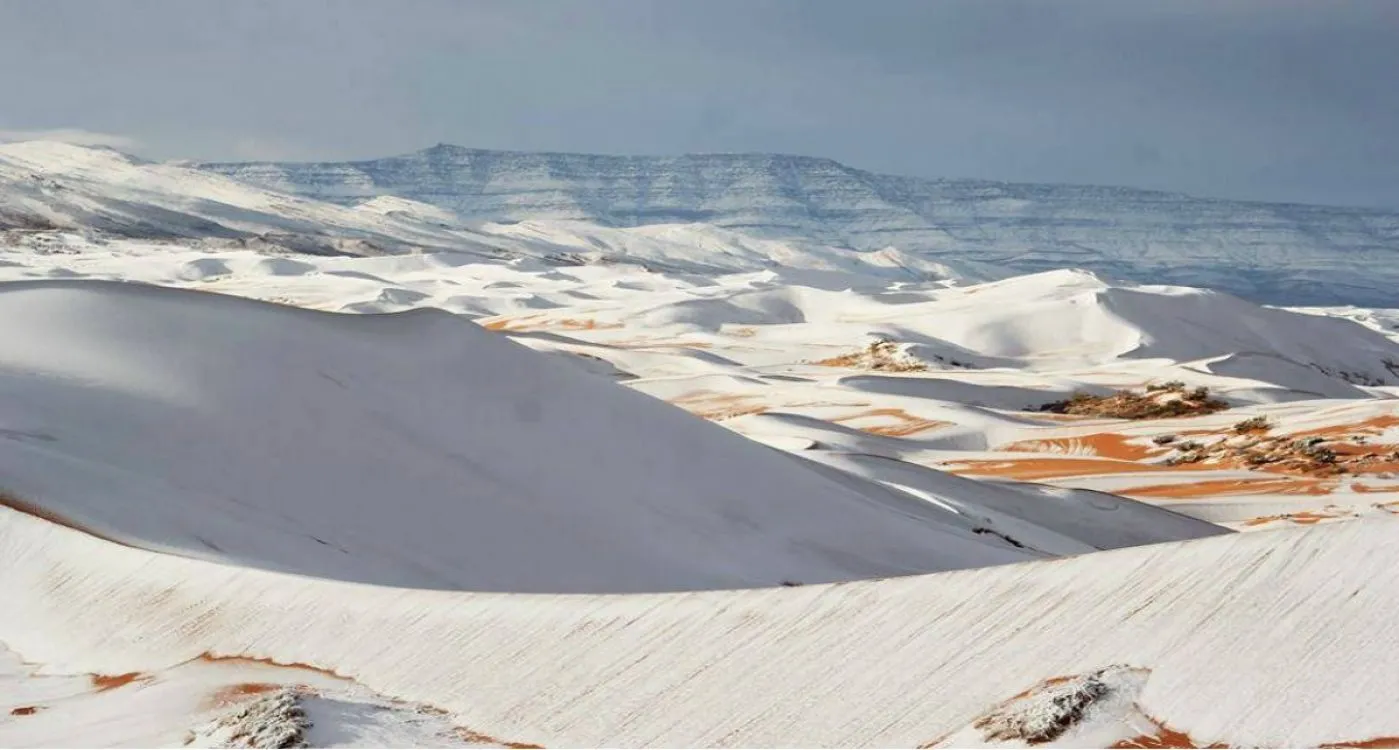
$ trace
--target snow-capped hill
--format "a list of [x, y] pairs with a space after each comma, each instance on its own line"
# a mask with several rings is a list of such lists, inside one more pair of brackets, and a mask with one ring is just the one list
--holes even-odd
[[405, 218], [415, 221], [429, 222], [448, 227], [463, 227], [461, 219], [451, 212], [434, 205], [392, 196], [382, 195], [354, 206], [358, 210], [386, 216]]
[[490, 151], [441, 145], [408, 155], [352, 162], [204, 164], [203, 168], [273, 189], [349, 204], [385, 193], [441, 206], [469, 221], [514, 222], [534, 220], [578, 221], [616, 227], [701, 223], [789, 243], [870, 251], [891, 247], [935, 261], [974, 261], [1024, 273], [1073, 265], [1141, 282], [1208, 286], [1267, 303], [1399, 306], [1399, 213], [1376, 210], [1218, 200], [1126, 188], [921, 179], [874, 174], [824, 159], [766, 154], [714, 154], [671, 157], [636, 157]]
[[[657, 224], [623, 228], [604, 226], [579, 221], [529, 220], [510, 224], [486, 223], [477, 228], [500, 244], [522, 254], [594, 263], [636, 264], [655, 269], [693, 273], [716, 274], [772, 269], [833, 272], [824, 283], [843, 288], [855, 286], [884, 286], [893, 281], [920, 282], [934, 281], [963, 282], [996, 278], [996, 272], [969, 264], [944, 264], [891, 249], [867, 253], [837, 248], [760, 238], [707, 224]], [[821, 276], [808, 274], [804, 278], [811, 280]]]
[[424, 216], [424, 212], [360, 210], [260, 188], [205, 171], [175, 165], [146, 162], [111, 150], [40, 141], [0, 144], [0, 229], [94, 231], [114, 236], [147, 239], [224, 239], [271, 238], [291, 249], [318, 252], [352, 252], [355, 248], [397, 253], [420, 247], [492, 252], [492, 247], [479, 236], [442, 226], [437, 216]]

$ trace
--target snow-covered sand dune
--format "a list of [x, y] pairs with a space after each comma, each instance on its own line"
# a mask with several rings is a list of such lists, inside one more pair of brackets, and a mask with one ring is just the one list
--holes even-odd
[[[996, 528], [873, 482], [818, 469], [440, 311], [371, 316], [334, 315], [230, 297], [138, 285], [85, 282], [0, 284], [0, 391], [5, 394], [0, 486], [16, 497], [104, 537], [154, 549], [329, 578], [420, 587], [525, 592], [622, 592], [744, 587], [866, 578], [1012, 562], [1041, 556], [1031, 523], [1015, 544], [991, 533]], [[1143, 523], [1143, 544], [1221, 532], [1210, 524], [1183, 518], [1165, 528]], [[999, 502], [1002, 512], [1035, 503], [1023, 493], [962, 482]], [[1085, 549], [1105, 547], [1089, 533], [1079, 540]], [[1171, 515], [1143, 505], [1140, 514]], [[960, 493], [974, 507], [978, 493]]]
[[640, 745], [1123, 746], [1395, 744], [1395, 571], [1399, 569], [1399, 352], [1392, 310], [1267, 308], [1209, 290], [1129, 284], [1070, 269], [1017, 277], [984, 265], [935, 263], [896, 250], [862, 253], [694, 223], [624, 227], [543, 218], [468, 227], [454, 211], [397, 197], [359, 195], [336, 206], [98, 150], [25, 143], [1, 148], [0, 261], [0, 745]]
[[[9, 609], [0, 621], [0, 642], [51, 672], [133, 676], [109, 696], [131, 700], [161, 685], [168, 671], [203, 657], [242, 657], [329, 671], [387, 697], [446, 709], [457, 723], [493, 737], [548, 746], [918, 746], [939, 741], [1044, 681], [1120, 666], [1144, 672], [1141, 684], [1121, 685], [1064, 727], [1063, 746], [1099, 746], [1160, 731], [1160, 723], [1201, 743], [1295, 747], [1398, 736], [1399, 637], [1392, 626], [1399, 580], [1399, 521], [1385, 520], [1248, 534], [1091, 554], [1049, 562], [825, 586], [625, 596], [533, 596], [422, 591], [364, 586], [227, 566], [120, 546], [34, 518], [0, 508], [0, 583]], [[166, 714], [111, 727], [88, 727], [85, 736], [116, 744], [127, 733], [177, 745], [185, 727]], [[45, 741], [17, 720], [0, 724], [0, 741]], [[187, 722], [208, 715], [191, 709]]]

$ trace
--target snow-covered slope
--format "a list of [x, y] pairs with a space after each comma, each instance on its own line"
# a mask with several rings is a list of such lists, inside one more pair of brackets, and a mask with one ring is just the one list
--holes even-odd
[[[989, 533], [979, 521], [867, 480], [813, 467], [450, 315], [426, 310], [394, 316], [331, 315], [233, 298], [135, 285], [51, 282], [0, 286], [0, 418], [7, 449], [0, 457], [0, 485], [20, 502], [109, 538], [150, 548], [324, 577], [420, 587], [510, 591], [636, 591], [742, 587], [864, 578], [997, 564], [1065, 552], [1053, 542], [1037, 546], [1034, 530], [1021, 534], [1030, 550]], [[1186, 538], [1221, 532], [1208, 524], [1181, 518], [1128, 543]], [[977, 486], [981, 492], [1024, 507], [1034, 500], [1005, 489]], [[1088, 532], [1069, 551], [1102, 548]], [[1140, 505], [1147, 520], [1164, 512]]]
[[[690, 221], [611, 226], [569, 215], [484, 224], [421, 196], [341, 195], [336, 205], [105, 152], [22, 143], [1, 150], [0, 244], [0, 746], [509, 746], [1268, 746], [1387, 746], [1399, 735], [1394, 627], [1399, 499], [1399, 347], [1394, 310], [1266, 308], [1222, 292], [1115, 281], [1080, 269], [1023, 274], [892, 247], [861, 253], [833, 234], [818, 242], [768, 237], [762, 223], [785, 203], [734, 197], [714, 214], [751, 216], [757, 229]], [[554, 188], [522, 197], [503, 166], [501, 200], [552, 201]], [[877, 234], [881, 219], [823, 218]], [[819, 194], [819, 185], [786, 184], [784, 199]]]
[[262, 189], [203, 171], [177, 166], [145, 162], [112, 150], [41, 141], [0, 144], [0, 229], [95, 231], [111, 235], [149, 239], [185, 238], [217, 241], [304, 252], [366, 254], [403, 251], [422, 246], [493, 253], [493, 247], [472, 233], [444, 226], [439, 217], [387, 210], [380, 204], [358, 210]]
[[[1133, 739], [1138, 747], [1200, 746], [1301, 747], [1399, 737], [1399, 635], [1393, 626], [1399, 582], [1399, 522], [1390, 520], [1228, 536], [988, 569], [825, 586], [630, 596], [527, 596], [379, 588], [216, 564], [122, 547], [0, 507], [1, 642], [50, 674], [92, 673], [97, 688], [73, 702], [74, 686], [60, 684], [17, 705], [35, 713], [0, 723], [0, 744], [31, 744], [180, 744], [209, 713], [208, 692], [190, 691], [184, 670], [209, 664], [290, 665], [287, 676], [241, 675], [243, 683], [299, 680], [310, 669], [338, 676], [342, 691], [355, 686], [443, 712], [453, 723], [520, 746], [699, 747], [914, 747], [987, 743], [985, 715], [1010, 710], [1026, 721], [1060, 727], [1059, 746], [1103, 747]], [[1110, 678], [1083, 703], [1021, 707], [1015, 700], [1051, 685], [1125, 667], [1133, 679]], [[365, 722], [341, 718], [350, 730]]]
[[1027, 272], [1077, 266], [1136, 281], [1213, 287], [1272, 304], [1399, 306], [1399, 214], [1375, 210], [1217, 200], [1123, 188], [920, 179], [873, 174], [824, 159], [762, 154], [719, 154], [672, 157], [635, 157], [489, 151], [441, 145], [408, 155], [357, 162], [205, 164], [203, 168], [270, 188], [350, 205], [384, 193], [440, 206], [470, 221], [574, 220], [619, 227], [700, 222], [762, 238], [802, 244], [872, 250], [889, 248], [941, 262], [972, 261]]

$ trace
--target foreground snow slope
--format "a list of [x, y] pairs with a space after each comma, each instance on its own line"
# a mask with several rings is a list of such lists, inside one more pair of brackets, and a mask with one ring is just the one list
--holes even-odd
[[1143, 282], [1212, 286], [1269, 303], [1398, 306], [1399, 214], [1377, 210], [1228, 201], [1125, 188], [922, 179], [873, 174], [824, 159], [767, 154], [715, 154], [668, 157], [639, 157], [491, 151], [442, 145], [402, 156], [353, 162], [206, 164], [203, 168], [268, 188], [350, 205], [383, 193], [441, 206], [470, 221], [516, 222], [538, 220], [580, 221], [618, 227], [703, 222], [760, 238], [869, 251], [890, 248], [944, 262], [971, 261], [1001, 266], [1022, 273], [1077, 266]]
[[[1206, 743], [1298, 747], [1399, 735], [1399, 634], [1393, 626], [1399, 588], [1399, 522], [1384, 520], [1222, 537], [971, 571], [807, 587], [626, 596], [528, 596], [378, 588], [221, 565], [121, 546], [0, 507], [0, 588], [7, 605], [0, 641], [50, 673], [144, 674], [158, 687], [166, 671], [203, 655], [240, 656], [329, 670], [386, 696], [443, 707], [458, 721], [491, 735], [553, 746], [918, 746], [937, 741], [1046, 679], [1122, 665], [1141, 670], [1146, 680], [1122, 696], [1143, 714]], [[1083, 718], [1085, 735], [1065, 734], [1066, 745], [1093, 746], [1155, 731], [1151, 725], [1133, 724], [1106, 705]]]

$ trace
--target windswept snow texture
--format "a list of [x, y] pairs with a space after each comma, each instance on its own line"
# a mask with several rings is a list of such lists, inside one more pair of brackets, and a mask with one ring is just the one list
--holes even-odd
[[476, 222], [581, 221], [616, 227], [702, 223], [760, 238], [799, 244], [873, 251], [891, 248], [935, 261], [969, 261], [1023, 273], [1074, 266], [1141, 282], [1206, 286], [1273, 304], [1399, 306], [1399, 214], [1378, 210], [1214, 200], [1128, 188], [923, 179], [874, 174], [824, 159], [766, 154], [718, 154], [671, 157], [636, 157], [490, 151], [441, 145], [403, 156], [352, 162], [204, 164], [203, 168], [268, 188], [351, 205], [386, 194], [447, 208], [463, 219]]
[[[51, 674], [150, 675], [150, 682], [101, 693], [130, 711], [103, 727], [85, 707], [35, 694], [21, 705], [40, 708], [33, 721], [71, 717], [66, 725], [24, 735], [26, 717], [0, 726], [0, 743], [83, 745], [54, 739], [106, 732], [106, 743], [179, 745], [171, 702], [188, 713], [184, 727], [201, 727], [190, 691], [171, 690], [174, 675], [211, 653], [329, 670], [383, 695], [441, 708], [457, 722], [493, 737], [553, 747], [882, 747], [965, 746], [985, 736], [953, 735], [1039, 686], [1087, 675], [1110, 689], [1081, 716], [1093, 729], [1062, 736], [1070, 746], [1107, 746], [1169, 726], [1200, 746], [1305, 747], [1399, 737], [1399, 634], [1394, 625], [1399, 576], [1399, 522], [1388, 519], [1152, 545], [1039, 563], [825, 586], [624, 596], [530, 596], [372, 587], [224, 565], [126, 548], [0, 507], [0, 589], [8, 606], [0, 623], [0, 642]], [[308, 716], [354, 728], [363, 709], [330, 713], [308, 704]], [[1118, 664], [1141, 672], [1130, 684], [1103, 674]], [[142, 700], [163, 688], [167, 701]]]
[[[611, 592], [764, 586], [886, 576], [1020, 561], [1045, 555], [973, 530], [971, 523], [906, 494], [849, 476], [834, 477], [669, 406], [438, 310], [369, 317], [320, 313], [216, 295], [126, 284], [54, 282], [0, 285], [0, 379], [3, 488], [28, 506], [109, 539], [154, 549], [330, 578], [419, 587], [528, 592]], [[1221, 533], [1210, 524], [1182, 519], [1187, 524], [1138, 543]], [[1033, 500], [1011, 490], [983, 489], [1025, 503]]]

